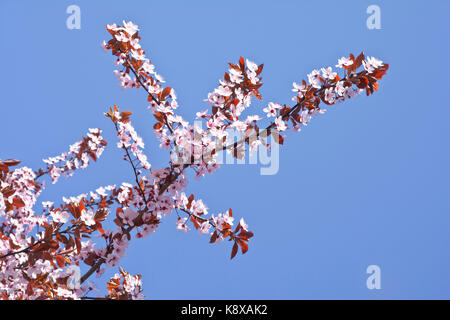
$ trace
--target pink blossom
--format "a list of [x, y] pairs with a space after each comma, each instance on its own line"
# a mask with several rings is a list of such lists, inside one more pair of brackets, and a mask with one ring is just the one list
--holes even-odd
[[384, 65], [382, 61], [377, 59], [374, 57], [367, 57], [367, 59], [365, 60], [363, 60], [363, 64], [366, 71], [370, 73], [372, 73], [376, 69]]
[[124, 31], [125, 31], [131, 36], [133, 36], [139, 30], [138, 26], [134, 24], [130, 21], [130, 22], [123, 21], [123, 27]]
[[281, 116], [280, 116], [275, 119], [275, 121], [276, 127], [279, 132], [285, 131], [287, 128], [287, 126], [285, 122], [283, 121]]
[[94, 219], [94, 215], [92, 211], [84, 210], [81, 213], [81, 218], [80, 216], [81, 221], [83, 221], [87, 226], [91, 226], [96, 224], [95, 220]]
[[340, 96], [343, 96], [345, 88], [344, 86], [344, 82], [342, 81], [338, 81], [336, 84], [335, 89], [336, 93]]
[[138, 215], [138, 213], [130, 208], [126, 208], [126, 209], [119, 212], [119, 216], [121, 217], [123, 224], [131, 226], [134, 226], [134, 220]]
[[144, 60], [145, 58], [145, 54], [143, 54], [143, 50], [139, 49], [137, 50], [131, 50], [131, 54], [134, 59], [139, 60]]
[[207, 208], [202, 201], [203, 200], [194, 200], [191, 205], [191, 209], [193, 213], [197, 216], [199, 216], [208, 214]]
[[197, 112], [196, 114], [196, 118], [199, 119], [207, 118], [208, 112], [208, 110], [205, 110], [201, 112]]
[[66, 211], [62, 211], [58, 210], [59, 211], [51, 211], [50, 214], [52, 217], [53, 221], [57, 222], [58, 223], [63, 223], [63, 224], [67, 222], [70, 217], [68, 213]]
[[227, 97], [231, 95], [232, 94], [232, 90], [227, 86], [219, 86], [216, 90], [215, 88], [215, 93], [216, 93], [222, 96]]
[[209, 221], [205, 221], [200, 225], [199, 232], [201, 234], [208, 234], [211, 227], [211, 225]]
[[261, 117], [258, 115], [249, 115], [245, 121], [245, 122], [248, 126], [251, 122], [256, 122], [261, 120]]
[[241, 218], [239, 222], [240, 226], [246, 231], [248, 231], [248, 225], [245, 223], [244, 218]]
[[277, 113], [277, 109], [278, 111], [281, 107], [282, 106], [276, 103], [270, 102], [269, 101], [268, 107], [264, 108], [263, 111], [267, 113], [267, 117], [276, 117]]
[[246, 58], [246, 62], [248, 69], [254, 72], [256, 72], [258, 68], [258, 65], [251, 61], [247, 59]]
[[292, 91], [297, 93], [297, 95], [292, 98], [293, 101], [298, 102], [304, 97], [304, 93], [306, 92], [306, 86], [302, 84], [303, 85], [300, 85], [295, 82], [293, 82], [293, 87]]
[[155, 66], [152, 64], [147, 60], [145, 60], [142, 66], [143, 71], [149, 73], [149, 74], [153, 74], [155, 69]]
[[47, 202], [42, 202], [43, 207], [49, 209], [52, 205], [53, 207], [53, 202], [49, 201], [45, 201]]
[[314, 87], [316, 88], [320, 88], [320, 81], [319, 77], [320, 75], [320, 71], [318, 70], [314, 70], [309, 74], [307, 75], [309, 83]]
[[136, 237], [139, 238], [144, 238], [146, 237], [150, 234], [156, 231], [158, 225], [154, 224], [150, 224], [152, 225], [145, 225], [137, 232]]
[[332, 87], [325, 89], [325, 94], [324, 98], [328, 103], [333, 104], [335, 101], [335, 93], [333, 87]]
[[231, 226], [233, 225], [234, 218], [233, 217], [229, 215], [229, 211], [226, 211], [226, 212], [218, 214], [217, 218], [213, 216], [212, 219], [213, 220], [215, 224], [217, 229], [220, 231], [222, 231], [225, 225], [227, 224]]
[[352, 60], [349, 58], [343, 57], [338, 60], [338, 65], [337, 63], [336, 67], [343, 68], [344, 66], [348, 66], [353, 65], [353, 60]]
[[106, 189], [104, 187], [100, 187], [96, 189], [96, 192], [101, 196], [105, 197], [107, 196]]
[[332, 71], [332, 68], [330, 67], [326, 68], [321, 68], [322, 74], [323, 77], [327, 79], [334, 80], [337, 75], [337, 73]]
[[125, 43], [129, 41], [130, 39], [126, 34], [122, 33], [117, 33], [115, 36], [115, 37], [117, 41]]
[[176, 228], [177, 230], [181, 230], [185, 232], [186, 232], [191, 229], [186, 225], [188, 218], [183, 218], [179, 217], [176, 223]]
[[247, 124], [244, 122], [237, 120], [239, 121], [234, 121], [231, 127], [233, 127], [237, 129], [239, 131], [245, 131], [247, 128]]

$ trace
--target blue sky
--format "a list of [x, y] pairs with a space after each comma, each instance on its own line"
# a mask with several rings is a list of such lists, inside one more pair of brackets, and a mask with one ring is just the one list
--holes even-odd
[[[144, 294], [153, 299], [450, 299], [450, 202], [449, 138], [448, 65], [449, 1], [190, 1], [1, 1], [0, 20], [2, 75], [0, 158], [16, 158], [32, 168], [41, 168], [43, 158], [59, 154], [93, 127], [101, 127], [109, 146], [99, 161], [70, 179], [48, 187], [40, 200], [55, 200], [89, 191], [103, 185], [132, 181], [132, 173], [116, 147], [113, 129], [102, 113], [113, 103], [134, 112], [133, 123], [146, 143], [147, 154], [154, 168], [167, 164], [168, 154], [157, 147], [145, 94], [137, 90], [122, 91], [113, 73], [113, 57], [100, 48], [101, 41], [109, 38], [104, 25], [129, 20], [139, 24], [143, 47], [169, 85], [176, 88], [181, 114], [192, 121], [196, 112], [207, 108], [203, 99], [215, 88], [229, 61], [236, 61], [241, 55], [264, 65], [262, 94], [263, 102], [254, 101], [251, 113], [263, 114], [262, 109], [269, 102], [290, 103], [292, 81], [301, 81], [312, 69], [333, 65], [342, 56], [363, 51], [391, 64], [391, 68], [373, 97], [362, 96], [330, 108], [326, 114], [316, 118], [299, 134], [290, 134], [280, 152], [280, 171], [274, 176], [261, 176], [257, 165], [225, 165], [215, 174], [189, 183], [187, 191], [204, 200], [212, 213], [232, 208], [235, 216], [244, 217], [255, 233], [247, 254], [230, 261], [230, 244], [210, 245], [207, 238], [194, 232], [186, 234], [175, 230], [175, 216], [168, 217], [156, 233], [143, 240], [134, 240], [122, 264], [129, 272], [143, 274]], [[81, 7], [81, 30], [66, 29], [66, 9], [71, 3]], [[366, 8], [373, 3], [381, 7], [381, 30], [368, 30]], [[368, 290], [366, 268], [373, 264], [381, 267], [381, 290]]]

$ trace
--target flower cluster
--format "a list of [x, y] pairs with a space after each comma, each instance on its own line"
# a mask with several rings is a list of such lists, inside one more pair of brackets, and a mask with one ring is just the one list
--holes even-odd
[[127, 155], [129, 155], [128, 150], [139, 161], [140, 167], [144, 169], [149, 170], [151, 166], [147, 159], [147, 156], [143, 153], [144, 143], [142, 139], [136, 132], [129, 119], [131, 112], [127, 111], [119, 113], [117, 106], [114, 106], [114, 111], [110, 108], [110, 113], [106, 115], [111, 118], [116, 126], [117, 134], [119, 141], [117, 144], [118, 147], [123, 149], [127, 151]]
[[100, 157], [104, 150], [104, 148], [107, 144], [101, 135], [101, 129], [89, 129], [89, 133], [82, 140], [71, 145], [69, 151], [65, 152], [58, 156], [48, 158], [43, 160], [47, 164], [47, 168], [45, 170], [41, 169], [37, 172], [38, 176], [48, 173], [52, 179], [52, 183], [56, 183], [61, 175], [68, 177], [72, 175], [74, 170], [87, 168], [92, 158], [95, 162]]
[[139, 275], [132, 276], [128, 272], [121, 268], [120, 268], [119, 272], [114, 275], [107, 284], [108, 296], [107, 294], [106, 299], [121, 300], [141, 300], [145, 297], [142, 294], [142, 285], [141, 276]]
[[[177, 229], [186, 232], [190, 229], [187, 224], [188, 222], [192, 222], [193, 226], [201, 234], [211, 234], [210, 243], [221, 243], [226, 237], [235, 242], [231, 256], [233, 259], [237, 252], [237, 246], [241, 246], [243, 255], [248, 249], [248, 245], [247, 243], [252, 236], [253, 238], [253, 233], [248, 230], [248, 226], [242, 217], [234, 232], [232, 229], [234, 219], [232, 215], [232, 210], [230, 209], [223, 213], [219, 213], [216, 218], [213, 214], [211, 218], [204, 217], [208, 214], [207, 209], [202, 200], [194, 200], [194, 195], [190, 194], [189, 198], [183, 193], [178, 193], [174, 196], [175, 204], [175, 208], [180, 211], [188, 215], [185, 218], [178, 215], [178, 219], [176, 223]], [[215, 230], [212, 232], [209, 230], [211, 229]]]
[[[385, 75], [389, 65], [373, 57], [366, 58], [362, 52], [357, 58], [352, 54], [348, 57], [342, 57], [338, 62], [337, 67], [343, 70], [343, 74], [340, 77], [331, 67], [316, 69], [307, 75], [308, 81], [302, 80], [301, 84], [294, 82], [292, 91], [296, 93], [292, 99], [296, 104], [292, 107], [283, 106], [271, 102], [263, 111], [267, 113], [267, 117], [275, 117], [274, 124], [270, 127], [274, 127], [280, 132], [287, 130], [289, 122], [292, 122], [292, 128], [297, 131], [300, 131], [301, 127], [308, 124], [308, 123], [314, 115], [322, 114], [326, 111], [319, 106], [322, 101], [327, 105], [332, 105], [346, 100], [352, 98], [365, 91], [367, 95], [373, 94], [378, 88], [378, 81]], [[364, 70], [358, 72], [358, 70], [363, 64]]]
[[[9, 167], [19, 163], [9, 160], [0, 162], [8, 165], [8, 169], [3, 171], [0, 177], [2, 188], [0, 194], [0, 203], [4, 205], [0, 211], [0, 293], [3, 299], [77, 299], [85, 292], [86, 287], [70, 287], [67, 282], [72, 275], [68, 273], [67, 267], [85, 260], [90, 252], [94, 251], [94, 244], [88, 239], [89, 235], [98, 230], [102, 230], [102, 222], [108, 216], [108, 209], [101, 206], [107, 201], [104, 197], [101, 202], [95, 201], [91, 196], [90, 200], [83, 199], [86, 195], [65, 199], [65, 204], [55, 208], [52, 202], [43, 202], [44, 211], [41, 215], [36, 215], [33, 208], [42, 189], [42, 183], [36, 181], [36, 175], [31, 169], [24, 167], [9, 171]], [[69, 223], [70, 217], [74, 218]]]

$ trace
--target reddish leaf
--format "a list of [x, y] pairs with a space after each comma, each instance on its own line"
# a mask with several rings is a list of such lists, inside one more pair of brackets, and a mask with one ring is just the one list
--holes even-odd
[[240, 240], [239, 243], [240, 247], [241, 245], [241, 250], [242, 254], [245, 254], [248, 250], [248, 244], [244, 241]]
[[123, 117], [128, 117], [133, 113], [130, 111], [124, 111], [120, 113], [120, 116]]
[[152, 127], [156, 130], [158, 130], [162, 128], [163, 124], [162, 122], [159, 122], [157, 123]]
[[76, 208], [73, 204], [69, 204], [67, 207], [69, 211], [74, 217], [76, 219], [78, 219], [80, 216], [80, 212], [77, 206]]
[[9, 168], [8, 166], [3, 164], [0, 162], [0, 171], [2, 171], [6, 173], [9, 172]]
[[13, 199], [13, 205], [17, 207], [24, 207], [25, 205], [25, 204], [21, 198], [17, 196]]
[[357, 70], [362, 64], [362, 62], [365, 58], [364, 54], [362, 51], [359, 56], [356, 58], [356, 62], [354, 64], [354, 70]]
[[247, 240], [253, 237], [253, 232], [249, 231], [242, 230], [240, 234], [239, 233], [239, 237], [245, 240]]
[[388, 70], [389, 66], [389, 64], [386, 64], [384, 65], [373, 72], [371, 75], [375, 78], [379, 80], [381, 80], [384, 75], [385, 75], [387, 70]]
[[77, 252], [77, 254], [80, 254], [81, 250], [82, 247], [81, 242], [79, 237], [77, 237], [76, 236], [75, 241]]
[[109, 211], [101, 208], [102, 209], [97, 210], [94, 216], [94, 220], [97, 221], [103, 221], [105, 220], [107, 216]]
[[188, 201], [187, 208], [190, 209], [191, 207], [192, 201], [194, 200], [194, 196], [195, 195], [191, 194], [188, 199]]
[[53, 234], [53, 227], [52, 225], [48, 225], [45, 229], [44, 234], [44, 239], [51, 239]]
[[20, 161], [13, 159], [10, 159], [1, 161], [0, 162], [6, 165], [11, 167], [12, 166], [16, 166], [21, 163]]
[[261, 66], [260, 64], [256, 72], [257, 75], [260, 75], [261, 71], [262, 72], [264, 65], [265, 64], [261, 64]]
[[262, 100], [262, 97], [259, 91], [258, 90], [254, 90], [253, 92], [252, 90], [252, 93], [258, 100]]
[[196, 229], [197, 230], [200, 226], [200, 225], [197, 220], [198, 219], [193, 216], [191, 216], [191, 221], [193, 222], [194, 226]]
[[98, 258], [96, 254], [91, 252], [91, 253], [88, 254], [87, 258], [84, 259], [84, 261], [87, 265], [91, 266], [94, 265], [95, 262], [97, 258]]
[[34, 283], [31, 281], [30, 281], [27, 286], [26, 293], [27, 295], [31, 296], [33, 293], [33, 287]]
[[224, 75], [224, 80], [227, 82], [231, 82], [231, 79], [229, 73], [225, 72]]
[[65, 266], [65, 259], [61, 256], [57, 255], [59, 256], [56, 256], [56, 260], [59, 267], [62, 268]]
[[169, 95], [171, 91], [171, 87], [169, 86], [167, 87], [165, 87], [161, 94], [161, 100], [165, 100], [165, 98]]
[[355, 58], [353, 54], [351, 52], [349, 58], [354, 62], [355, 62]]
[[159, 121], [159, 122], [163, 122], [164, 118], [164, 114], [161, 113], [157, 111], [155, 111], [154, 115], [155, 119]]
[[231, 257], [232, 260], [236, 255], [238, 251], [238, 244], [235, 242], [232, 248]]
[[89, 152], [89, 156], [96, 162], [97, 161], [97, 157], [95, 153], [93, 152]]
[[238, 67], [236, 64], [228, 63], [230, 67], [231, 68], [237, 71], [240, 71], [239, 65]]
[[358, 88], [362, 89], [366, 88], [369, 83], [369, 82], [368, 78], [363, 76], [360, 80], [360, 81], [357, 85]]
[[121, 226], [123, 225], [121, 220], [118, 218], [116, 218], [112, 221], [114, 221], [116, 225], [120, 227]]
[[243, 69], [244, 71], [245, 65], [245, 61], [243, 57], [241, 56], [239, 59], [239, 63], [242, 71]]
[[128, 111], [124, 111], [120, 113], [120, 118], [122, 123], [126, 123], [129, 122], [129, 118], [132, 113], [133, 112]]
[[217, 231], [214, 231], [214, 232], [211, 237], [210, 239], [210, 243], [214, 243], [217, 239], [218, 238], [218, 234]]
[[235, 98], [235, 99], [232, 100], [231, 99], [230, 104], [232, 104], [236, 106], [240, 103], [240, 100]]
[[21, 248], [20, 246], [15, 244], [11, 238], [8, 239], [9, 241], [10, 248], [14, 249], [12, 250], [17, 250]]
[[86, 209], [83, 201], [80, 201], [79, 206], [79, 208], [80, 212], [81, 212]]

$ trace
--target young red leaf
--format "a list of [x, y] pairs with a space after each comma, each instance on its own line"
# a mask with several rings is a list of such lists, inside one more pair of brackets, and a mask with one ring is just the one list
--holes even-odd
[[231, 257], [232, 260], [236, 255], [238, 251], [238, 244], [235, 242], [232, 248]]
[[17, 207], [24, 207], [25, 205], [24, 201], [19, 197], [17, 195], [13, 200], [13, 205]]
[[171, 91], [171, 87], [167, 86], [169, 87], [165, 87], [161, 94], [161, 100], [165, 100], [165, 98], [169, 95]]
[[62, 268], [65, 266], [65, 259], [61, 256], [57, 255], [59, 256], [56, 256], [56, 260], [59, 267]]
[[12, 166], [16, 166], [21, 163], [20, 161], [13, 159], [10, 159], [1, 161], [0, 162], [6, 165], [11, 167]]
[[152, 127], [156, 130], [158, 130], [162, 128], [163, 124], [162, 122], [157, 122], [159, 123], [154, 123], [156, 124]]
[[245, 61], [243, 57], [241, 56], [239, 59], [239, 63], [242, 71], [243, 69], [244, 71], [245, 65]]
[[261, 64], [261, 66], [260, 64], [256, 72], [257, 75], [260, 75], [263, 69], [264, 65], [265, 64]]

